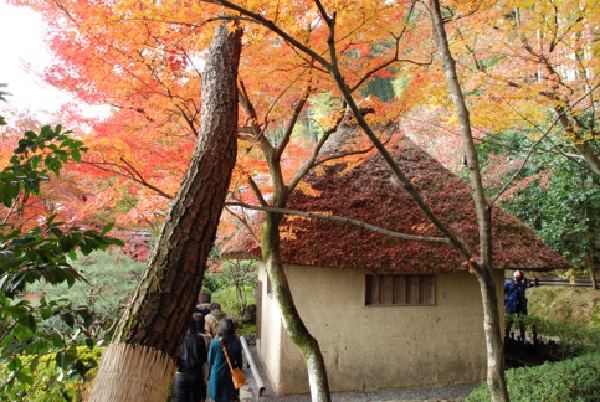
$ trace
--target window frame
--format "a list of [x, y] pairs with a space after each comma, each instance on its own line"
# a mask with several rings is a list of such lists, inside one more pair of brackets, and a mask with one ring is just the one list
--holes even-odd
[[364, 305], [368, 307], [379, 306], [435, 306], [437, 301], [436, 296], [437, 287], [435, 274], [379, 274], [365, 273], [364, 296]]

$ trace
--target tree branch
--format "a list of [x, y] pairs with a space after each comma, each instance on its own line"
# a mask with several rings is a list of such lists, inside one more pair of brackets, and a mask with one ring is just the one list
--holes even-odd
[[374, 232], [386, 235], [391, 237], [398, 238], [409, 241], [441, 244], [450, 246], [451, 242], [449, 239], [441, 237], [435, 237], [419, 236], [402, 233], [388, 230], [383, 228], [350, 218], [333, 215], [324, 215], [315, 213], [298, 211], [281, 208], [266, 206], [256, 206], [240, 202], [232, 201], [228, 201], [224, 204], [227, 206], [235, 206], [259, 211], [279, 213], [281, 214], [334, 221], [351, 224]]

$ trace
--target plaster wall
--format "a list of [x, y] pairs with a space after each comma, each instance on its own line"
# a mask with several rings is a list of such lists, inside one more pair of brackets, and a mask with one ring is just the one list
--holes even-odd
[[[486, 352], [482, 321], [482, 306], [479, 287], [475, 276], [464, 272], [436, 275], [436, 306], [364, 306], [365, 271], [309, 267], [287, 266], [286, 271], [296, 306], [305, 324], [318, 341], [326, 364], [331, 392], [358, 391], [419, 386], [475, 383], [484, 380], [486, 372]], [[263, 286], [263, 322], [259, 352], [274, 392], [278, 395], [309, 393], [306, 367], [299, 352], [281, 325], [281, 317], [272, 297], [266, 294], [266, 286]], [[502, 271], [496, 274], [500, 301], [502, 294]], [[261, 269], [261, 278], [266, 285], [266, 273]]]
[[281, 366], [281, 353], [288, 348], [281, 348], [281, 343], [286, 341], [291, 342], [288, 335], [283, 332], [280, 310], [274, 300], [274, 296], [268, 293], [267, 284], [267, 275], [263, 264], [261, 264], [258, 274], [258, 278], [262, 283], [262, 293], [261, 297], [262, 301], [261, 312], [261, 322], [256, 324], [261, 326], [260, 332], [261, 336], [257, 343], [257, 347], [263, 367], [270, 381], [273, 392], [279, 395], [282, 391], [280, 390]]

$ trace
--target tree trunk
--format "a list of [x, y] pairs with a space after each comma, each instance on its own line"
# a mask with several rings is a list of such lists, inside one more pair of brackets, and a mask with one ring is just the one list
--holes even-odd
[[230, 31], [226, 25], [217, 26], [208, 55], [202, 79], [201, 101], [202, 105], [200, 131], [189, 167], [163, 227], [153, 256], [127, 309], [122, 316], [110, 346], [106, 350], [93, 385], [90, 401], [166, 401], [173, 378], [177, 353], [200, 290], [207, 259], [214, 240], [236, 158], [238, 115], [237, 73], [241, 49], [241, 30]]
[[[280, 212], [267, 211], [266, 218], [262, 228], [261, 245], [264, 263], [272, 285], [272, 290], [282, 313], [283, 324], [294, 345], [298, 348], [306, 365], [312, 402], [330, 402], [330, 396], [327, 373], [323, 357], [318, 342], [309, 332], [305, 326], [295, 306], [280, 256], [280, 236], [278, 227], [283, 215]], [[259, 140], [260, 147], [267, 161], [273, 187], [272, 204], [273, 208], [285, 208], [289, 194], [312, 166], [314, 159], [305, 161], [302, 168], [294, 173], [294, 178], [287, 187], [284, 182], [281, 160], [281, 156], [293, 132], [293, 128], [307, 101], [311, 90], [307, 90], [301, 99], [297, 102], [284, 137], [279, 141], [277, 146], [273, 146], [267, 138], [261, 135], [257, 125], [253, 126], [254, 133]], [[255, 109], [243, 90], [241, 96], [243, 106], [253, 121], [258, 121]], [[330, 135], [326, 133], [318, 143], [314, 154], [314, 158]], [[263, 207], [267, 205], [257, 186], [252, 186]]]
[[283, 324], [292, 341], [299, 349], [307, 367], [308, 378], [312, 402], [331, 402], [329, 390], [328, 379], [324, 361], [318, 342], [308, 331], [296, 309], [280, 257], [280, 249], [279, 244], [280, 240], [278, 228], [282, 214], [269, 212], [264, 223], [261, 244], [263, 252], [263, 258], [268, 274], [271, 279], [273, 293], [281, 309]]
[[592, 250], [588, 250], [586, 253], [586, 265], [588, 266], [591, 284], [592, 289], [596, 290], [597, 288], [596, 269], [594, 261], [594, 253], [593, 248]]
[[488, 387], [494, 402], [507, 401], [509, 400], [504, 374], [503, 345], [502, 332], [498, 307], [498, 299], [493, 279], [493, 243], [491, 226], [492, 220], [492, 209], [485, 198], [478, 160], [472, 134], [469, 114], [458, 79], [455, 62], [449, 48], [439, 0], [430, 0], [430, 9], [435, 40], [442, 60], [442, 67], [447, 79], [449, 95], [455, 105], [461, 129], [461, 134], [467, 157], [473, 195], [476, 207], [480, 240], [480, 260], [478, 264], [471, 264], [475, 268], [480, 287], [483, 306], [484, 320], [483, 324], [486, 338], [487, 358], [487, 375]]
[[593, 142], [582, 138], [583, 137], [580, 133], [586, 129], [577, 126], [577, 122], [573, 117], [569, 118], [569, 108], [563, 105], [559, 104], [554, 108], [558, 116], [558, 120], [562, 127], [568, 135], [570, 137], [574, 139], [573, 146], [579, 153], [587, 163], [592, 172], [596, 175], [600, 177], [600, 159], [595, 148], [593, 146]]
[[[597, 290], [597, 282], [595, 272], [595, 260], [596, 240], [593, 240], [586, 250], [585, 255], [585, 260], [584, 264], [587, 265], [589, 272], [591, 283], [592, 289]], [[596, 239], [595, 235], [597, 232], [594, 227], [590, 227], [590, 223], [592, 220], [590, 214], [587, 195], [586, 194], [584, 205], [584, 215], [586, 222], [586, 235], [591, 237], [592, 239]], [[582, 180], [582, 190], [585, 194], [585, 182], [583, 177]]]

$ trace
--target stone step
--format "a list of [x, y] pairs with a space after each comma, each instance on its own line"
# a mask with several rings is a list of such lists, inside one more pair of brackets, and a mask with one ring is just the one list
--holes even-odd
[[250, 388], [246, 385], [244, 385], [240, 390], [240, 402], [249, 402], [254, 400], [253, 394]]

